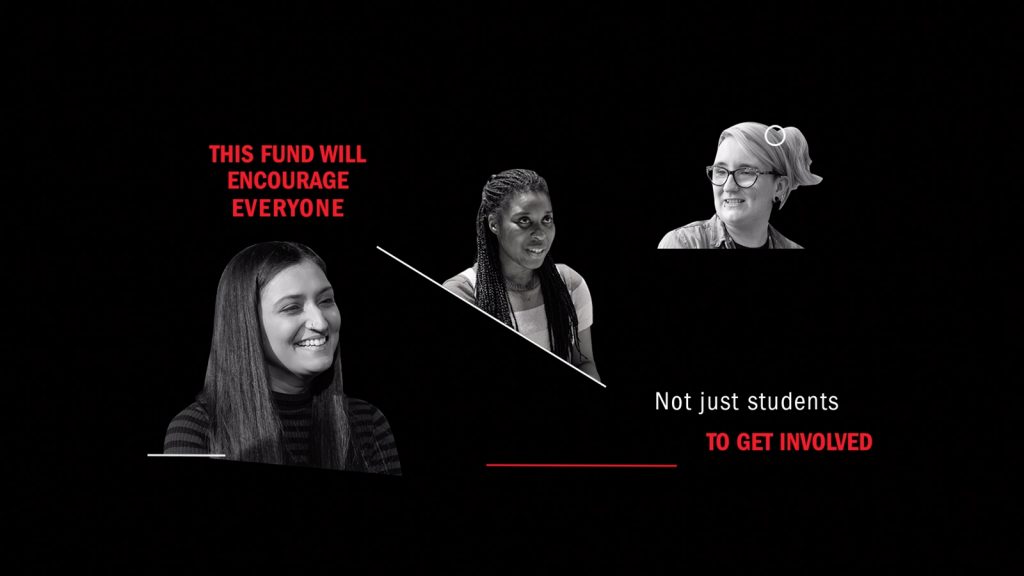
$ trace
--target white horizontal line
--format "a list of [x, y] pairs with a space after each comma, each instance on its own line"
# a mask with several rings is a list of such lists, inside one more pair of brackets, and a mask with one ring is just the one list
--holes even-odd
[[432, 279], [413, 267], [377, 245], [377, 249], [421, 276], [440, 288], [446, 293], [466, 304], [515, 334], [529, 342], [541, 350], [547, 353], [591, 380], [601, 386], [607, 389], [607, 386], [561, 357], [526, 337], [510, 326], [492, 316], [483, 310], [471, 304], [445, 288], [442, 284]]
[[152, 454], [147, 454], [148, 457], [195, 457], [218, 458], [224, 458], [227, 456], [224, 454], [161, 454], [154, 454], [150, 453]]

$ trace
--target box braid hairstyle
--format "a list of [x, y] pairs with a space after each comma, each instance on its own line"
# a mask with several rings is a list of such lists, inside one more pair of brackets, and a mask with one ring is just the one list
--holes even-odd
[[[509, 200], [515, 193], [532, 192], [550, 196], [546, 181], [534, 171], [523, 169], [511, 169], [491, 176], [483, 189], [477, 217], [477, 278], [475, 290], [476, 303], [478, 307], [518, 331], [518, 325], [511, 311], [511, 304], [500, 264], [498, 239], [488, 228], [488, 217], [506, 207]], [[572, 348], [579, 352], [578, 317], [568, 289], [561, 277], [549, 252], [538, 271], [548, 326], [550, 349], [556, 354], [570, 361]]]

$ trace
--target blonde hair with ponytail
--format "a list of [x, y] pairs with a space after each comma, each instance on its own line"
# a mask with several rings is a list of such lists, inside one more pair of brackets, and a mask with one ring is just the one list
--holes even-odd
[[773, 138], [773, 144], [775, 140], [782, 140], [781, 144], [771, 145], [767, 139], [777, 132], [769, 132], [769, 126], [755, 122], [742, 122], [722, 131], [718, 143], [719, 147], [727, 137], [733, 137], [744, 150], [787, 179], [789, 184], [781, 199], [780, 210], [786, 202], [790, 193], [798, 187], [818, 184], [822, 181], [821, 177], [810, 172], [811, 161], [806, 139], [800, 130], [793, 126], [783, 128], [784, 138], [778, 136]]

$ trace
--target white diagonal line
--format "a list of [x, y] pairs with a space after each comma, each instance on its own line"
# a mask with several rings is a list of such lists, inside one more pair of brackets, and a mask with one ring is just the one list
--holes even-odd
[[533, 341], [506, 324], [451, 292], [445, 288], [439, 283], [379, 246], [375, 247], [380, 251], [411, 270], [416, 273], [461, 302], [470, 306], [488, 318], [522, 338], [529, 342], [535, 346], [601, 386], [607, 388], [605, 384], [602, 383], [561, 357]]
[[224, 454], [161, 454], [163, 453], [156, 454], [150, 453], [152, 454], [147, 454], [147, 457], [194, 457], [217, 458], [223, 458], [227, 456]]

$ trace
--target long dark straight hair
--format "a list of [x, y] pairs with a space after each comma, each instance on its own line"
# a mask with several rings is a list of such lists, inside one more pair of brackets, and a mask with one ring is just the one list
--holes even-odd
[[[285, 451], [281, 424], [272, 396], [267, 362], [263, 345], [263, 330], [260, 308], [261, 291], [281, 270], [306, 261], [312, 262], [327, 274], [325, 262], [307, 246], [291, 242], [267, 242], [248, 247], [232, 258], [221, 275], [217, 292], [213, 335], [204, 386], [197, 399], [205, 408], [211, 420], [211, 450], [237, 460], [268, 463], [290, 463]], [[350, 438], [347, 405], [343, 392], [339, 345], [330, 368], [312, 381], [311, 464], [325, 468], [346, 469]]]
[[[550, 195], [546, 181], [534, 171], [522, 169], [511, 169], [492, 176], [484, 186], [476, 223], [477, 245], [477, 277], [475, 290], [477, 306], [518, 331], [501, 268], [498, 239], [488, 228], [488, 217], [504, 208], [514, 194], [528, 192]], [[561, 357], [571, 360], [573, 349], [579, 351], [578, 336], [578, 318], [569, 291], [561, 277], [549, 252], [536, 273], [539, 277], [548, 326], [550, 349]]]

